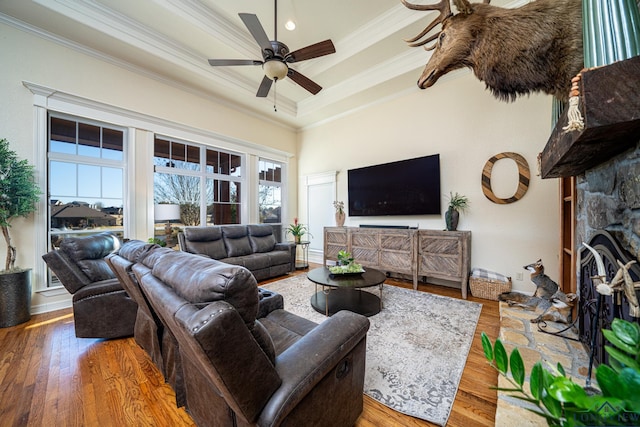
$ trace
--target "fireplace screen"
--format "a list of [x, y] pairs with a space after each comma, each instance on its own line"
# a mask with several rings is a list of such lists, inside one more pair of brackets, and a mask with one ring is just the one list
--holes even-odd
[[[604, 348], [606, 341], [601, 332], [602, 328], [609, 329], [614, 318], [620, 318], [630, 321], [639, 321], [629, 315], [629, 305], [623, 292], [615, 292], [610, 296], [602, 296], [599, 305], [597, 300], [600, 296], [596, 291], [592, 281], [592, 277], [598, 275], [595, 257], [584, 247], [581, 252], [580, 273], [580, 287], [579, 318], [578, 323], [580, 340], [589, 352], [593, 349], [594, 364], [606, 363], [608, 358]], [[588, 244], [600, 254], [604, 262], [608, 284], [619, 269], [617, 259], [624, 264], [635, 258], [621, 248], [614, 237], [606, 231], [598, 231]], [[631, 278], [635, 282], [640, 280], [640, 268], [639, 264], [634, 264], [629, 270]], [[595, 316], [599, 307], [599, 315]], [[637, 296], [640, 292], [636, 291]]]

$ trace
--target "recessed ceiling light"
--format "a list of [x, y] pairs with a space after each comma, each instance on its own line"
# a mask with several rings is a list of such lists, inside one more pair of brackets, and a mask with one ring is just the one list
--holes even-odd
[[285, 28], [290, 31], [293, 31], [296, 27], [296, 25], [294, 21], [290, 19], [285, 23]]

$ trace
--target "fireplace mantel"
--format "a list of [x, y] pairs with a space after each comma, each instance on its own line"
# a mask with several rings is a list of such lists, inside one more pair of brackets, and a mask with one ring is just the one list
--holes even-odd
[[566, 132], [562, 129], [568, 123], [566, 110], [559, 119], [541, 155], [541, 174], [543, 178], [553, 178], [575, 176], [603, 162], [635, 145], [640, 138], [640, 73], [640, 55], [629, 59], [598, 68], [584, 71], [580, 83], [580, 107], [585, 126], [583, 130]]

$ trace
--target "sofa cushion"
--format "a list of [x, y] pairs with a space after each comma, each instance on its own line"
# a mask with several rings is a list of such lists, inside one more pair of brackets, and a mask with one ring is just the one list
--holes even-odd
[[251, 248], [254, 253], [263, 253], [272, 251], [277, 243], [273, 231], [272, 226], [268, 224], [254, 224], [247, 226]]
[[227, 257], [227, 250], [222, 235], [221, 227], [215, 226], [207, 226], [205, 227], [185, 227], [183, 232], [185, 237], [184, 242], [185, 246], [184, 250], [188, 252], [202, 254], [206, 255], [214, 259], [221, 259]]
[[131, 240], [124, 243], [118, 252], [118, 255], [124, 258], [133, 263], [139, 262], [152, 250], [161, 246], [156, 244], [146, 243], [142, 241], [138, 240]]
[[113, 272], [104, 259], [86, 259], [84, 260], [77, 261], [77, 265], [81, 270], [91, 281], [91, 282], [95, 282], [114, 278], [115, 276]]
[[242, 260], [243, 266], [251, 271], [263, 269], [271, 267], [271, 259], [269, 254], [263, 253], [255, 253], [253, 254], [244, 256], [239, 258]]
[[86, 276], [93, 282], [114, 278], [115, 276], [110, 268], [104, 259], [107, 255], [120, 249], [121, 244], [117, 236], [109, 232], [103, 232], [94, 235], [81, 237], [77, 238], [71, 237], [63, 239], [60, 245], [60, 249], [72, 259]]
[[60, 247], [64, 252], [76, 262], [81, 260], [90, 259], [101, 259], [105, 257], [109, 254], [120, 249], [121, 244], [119, 238], [108, 231], [90, 236], [81, 237], [77, 238], [73, 237], [69, 237], [62, 240]]
[[226, 226], [222, 228], [222, 233], [224, 237], [225, 246], [227, 250], [227, 257], [234, 257], [248, 255], [253, 252], [249, 240], [246, 226]]
[[270, 265], [273, 266], [286, 264], [290, 264], [291, 262], [291, 257], [289, 253], [288, 252], [280, 251], [274, 251], [267, 254], [269, 256], [270, 260]]
[[152, 270], [152, 275], [172, 288], [182, 298], [190, 303], [199, 304], [223, 300], [232, 305], [239, 313], [251, 330], [257, 315], [259, 301], [257, 283], [250, 271], [243, 267], [230, 265], [211, 259], [185, 252], [176, 251], [166, 248], [160, 248], [153, 251], [141, 262]]

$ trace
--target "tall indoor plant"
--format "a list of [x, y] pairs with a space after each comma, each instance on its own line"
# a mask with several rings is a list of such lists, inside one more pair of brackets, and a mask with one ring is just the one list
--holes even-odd
[[34, 180], [34, 167], [25, 160], [20, 160], [15, 152], [10, 149], [8, 140], [2, 138], [0, 142], [0, 228], [6, 244], [7, 252], [4, 269], [0, 271], [0, 327], [6, 327], [27, 321], [30, 317], [31, 287], [31, 269], [16, 268], [17, 249], [12, 244], [10, 230], [13, 220], [19, 217], [26, 217], [35, 211], [37, 202], [41, 193]]

